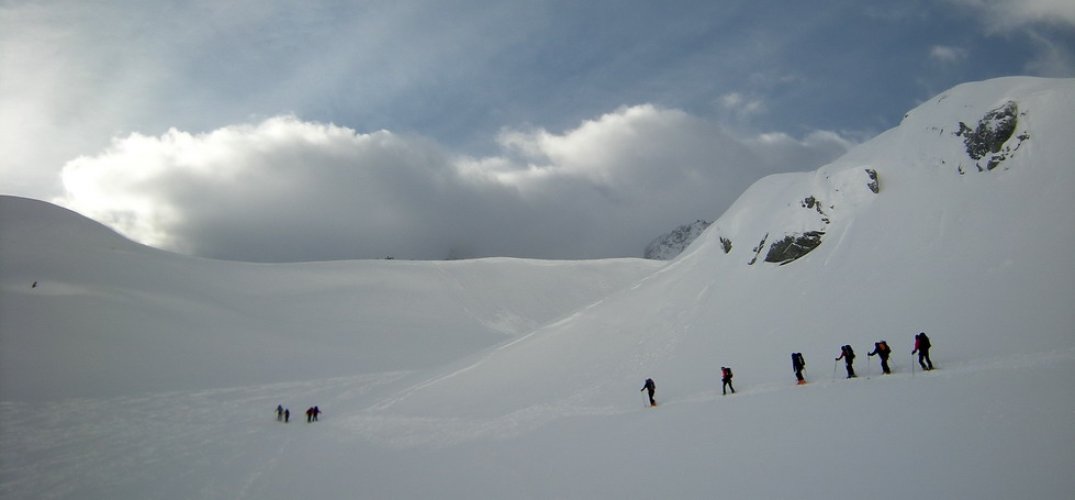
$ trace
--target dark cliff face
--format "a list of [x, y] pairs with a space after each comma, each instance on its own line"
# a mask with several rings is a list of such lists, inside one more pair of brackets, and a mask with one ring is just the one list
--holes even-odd
[[786, 235], [782, 240], [772, 243], [766, 256], [765, 261], [782, 265], [789, 263], [805, 255], [820, 245], [824, 234], [822, 231], [811, 231], [805, 233], [794, 235]]
[[959, 130], [954, 134], [963, 137], [967, 155], [976, 162], [978, 171], [993, 170], [1019, 148], [1023, 141], [1029, 139], [1029, 134], [1024, 132], [1016, 136], [1017, 142], [1013, 145], [1009, 143], [1018, 128], [1019, 107], [1015, 101], [1009, 101], [1004, 104], [988, 112], [973, 129], [964, 122], [959, 122]]

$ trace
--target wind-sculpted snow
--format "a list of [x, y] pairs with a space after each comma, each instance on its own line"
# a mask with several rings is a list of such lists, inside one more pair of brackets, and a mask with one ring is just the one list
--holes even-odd
[[[257, 265], [188, 259], [141, 248], [41, 203], [0, 198], [0, 401], [0, 498], [833, 498], [1067, 498], [1075, 488], [1075, 402], [1069, 386], [1075, 375], [1075, 274], [1069, 251], [1075, 247], [1075, 140], [1075, 81], [1014, 78], [960, 85], [912, 110], [902, 123], [815, 172], [771, 175], [752, 186], [674, 261], [549, 262], [500, 259], [457, 262], [369, 262]], [[1019, 109], [1017, 130], [1030, 136], [995, 169], [976, 172], [958, 130], [1010, 101]], [[763, 260], [785, 236], [817, 233], [820, 243], [781, 265]], [[913, 335], [928, 332], [936, 371], [922, 372], [911, 355]], [[856, 347], [858, 379], [845, 380], [835, 358], [844, 343]], [[869, 346], [884, 338], [892, 348], [892, 375], [882, 375]], [[789, 353], [804, 353], [808, 385], [795, 386]], [[720, 395], [720, 366], [734, 369], [736, 394]], [[650, 409], [641, 385], [653, 377], [659, 406]], [[317, 424], [296, 418], [312, 404], [325, 411]], [[276, 404], [291, 408], [292, 424], [275, 422]]]

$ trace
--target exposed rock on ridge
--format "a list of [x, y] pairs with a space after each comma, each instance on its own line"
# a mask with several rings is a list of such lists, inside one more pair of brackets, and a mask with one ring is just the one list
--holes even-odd
[[[964, 122], [959, 122], [959, 130], [954, 134], [963, 138], [967, 154], [971, 159], [975, 160], [978, 171], [993, 170], [1009, 157], [1031, 136], [1025, 130], [1016, 137], [1018, 141], [1015, 145], [1006, 145], [1015, 133], [1019, 123], [1019, 109], [1017, 103], [1013, 101], [1008, 102], [988, 112], [978, 123], [973, 130]], [[961, 166], [960, 173], [964, 172]]]
[[676, 257], [700, 235], [711, 223], [704, 220], [698, 220], [693, 223], [679, 226], [672, 231], [662, 235], [653, 240], [646, 248], [643, 255], [645, 259], [664, 260], [670, 260]]

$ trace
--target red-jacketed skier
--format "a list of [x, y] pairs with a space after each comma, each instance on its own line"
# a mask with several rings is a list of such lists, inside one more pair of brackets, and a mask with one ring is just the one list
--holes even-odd
[[729, 388], [734, 395], [735, 390], [732, 384], [733, 373], [731, 369], [727, 367], [721, 367], [722, 379], [722, 395], [726, 395]]

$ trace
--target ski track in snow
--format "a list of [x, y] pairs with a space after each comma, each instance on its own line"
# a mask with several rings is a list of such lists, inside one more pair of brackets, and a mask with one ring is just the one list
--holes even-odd
[[[31, 492], [48, 492], [45, 496], [68, 497], [85, 488], [123, 488], [132, 469], [144, 475], [172, 474], [176, 463], [183, 463], [196, 478], [215, 470], [227, 470], [236, 484], [204, 484], [203, 496], [245, 498], [255, 497], [262, 479], [281, 466], [288, 449], [311, 428], [346, 442], [367, 442], [399, 449], [442, 448], [472, 441], [509, 440], [560, 419], [580, 417], [607, 418], [650, 412], [632, 396], [616, 406], [588, 406], [589, 394], [582, 393], [560, 400], [521, 408], [504, 415], [475, 418], [434, 418], [396, 415], [376, 407], [364, 407], [361, 400], [379, 386], [401, 379], [403, 372], [293, 383], [105, 400], [69, 400], [33, 406], [15, 402], [0, 402], [0, 416], [6, 427], [0, 442], [0, 474], [4, 479], [0, 498], [25, 498]], [[1026, 370], [1075, 362], [1075, 348], [946, 364], [942, 356], [935, 371], [910, 373], [908, 366], [891, 375], [831, 380], [825, 374], [800, 387], [791, 381], [754, 384], [742, 379], [735, 394], [722, 395], [719, 387], [689, 394], [660, 396], [657, 411], [681, 411], [681, 407], [716, 404], [723, 406], [760, 397], [778, 397], [786, 391], [831, 391], [869, 384], [881, 384], [913, 380], [924, 384], [948, 378], [974, 376], [985, 371]], [[276, 403], [283, 399], [309, 401], [291, 409], [293, 420], [284, 434], [273, 413]], [[328, 417], [309, 429], [302, 420], [305, 404], [323, 404]], [[244, 455], [241, 450], [265, 450], [258, 456]], [[167, 480], [183, 482], [181, 475]]]
[[[587, 405], [584, 393], [560, 401], [548, 402], [519, 409], [505, 415], [482, 418], [437, 418], [394, 415], [389, 412], [391, 405], [378, 405], [348, 419], [340, 425], [342, 429], [368, 440], [394, 447], [407, 448], [424, 446], [445, 447], [477, 439], [508, 439], [535, 429], [557, 419], [573, 417], [611, 417], [648, 410], [645, 405], [626, 404], [598, 407]], [[913, 380], [925, 382], [931, 379], [970, 376], [982, 371], [1013, 370], [1075, 362], [1075, 348], [1030, 354], [1014, 355], [970, 362], [954, 363], [942, 367], [935, 361], [936, 370], [926, 372], [918, 369], [912, 372], [909, 365], [902, 368], [896, 359], [889, 359], [893, 374], [881, 375], [879, 365], [869, 374], [862, 373], [855, 379], [845, 379], [841, 370], [835, 381], [825, 375], [811, 380], [808, 373], [808, 384], [800, 387], [792, 382], [770, 382], [753, 385], [743, 381], [734, 381], [740, 385], [734, 394], [722, 395], [720, 387], [690, 394], [670, 396], [664, 400], [658, 391], [659, 406], [667, 408], [714, 403], [733, 404], [736, 399], [750, 398], [789, 391], [838, 390], [848, 384], [877, 383]], [[869, 368], [861, 363], [856, 363], [856, 369], [865, 372]]]
[[[0, 402], [0, 421], [4, 422], [4, 432], [0, 434], [0, 498], [30, 498], [29, 492], [48, 492], [45, 496], [67, 497], [76, 494], [76, 489], [122, 488], [133, 480], [128, 471], [137, 470], [151, 473], [176, 461], [187, 463], [191, 471], [227, 468], [239, 464], [239, 469], [252, 468], [249, 472], [236, 471], [237, 477], [246, 477], [236, 498], [242, 498], [259, 479], [278, 465], [293, 436], [279, 444], [273, 452], [262, 456], [243, 456], [242, 451], [264, 447], [263, 434], [283, 424], [275, 421], [275, 407], [279, 403], [299, 402], [291, 408], [292, 422], [287, 426], [298, 426], [307, 406], [328, 404], [330, 414], [335, 406], [355, 405], [367, 392], [403, 377], [403, 372], [389, 373], [271, 385], [161, 394], [100, 400], [76, 399], [42, 403]], [[204, 496], [217, 497], [231, 496], [212, 493], [214, 485], [206, 484]], [[168, 481], [183, 481], [179, 476]]]

